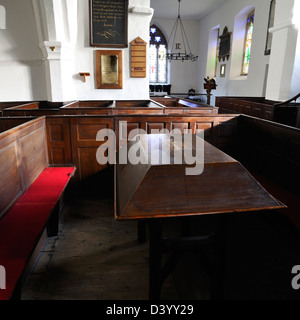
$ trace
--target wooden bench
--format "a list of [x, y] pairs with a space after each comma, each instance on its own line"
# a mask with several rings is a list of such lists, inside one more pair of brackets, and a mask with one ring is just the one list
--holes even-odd
[[245, 115], [241, 115], [238, 119], [235, 137], [230, 148], [230, 155], [239, 160], [251, 173], [272, 195], [285, 204], [288, 208], [280, 210], [285, 221], [300, 230], [300, 214], [299, 210], [300, 204], [300, 191], [299, 187], [300, 175], [300, 129], [269, 121]]
[[49, 167], [48, 161], [45, 116], [28, 122], [0, 134], [0, 261], [0, 265], [6, 269], [6, 288], [0, 290], [0, 300], [16, 299], [20, 298], [22, 286], [34, 259], [46, 236], [54, 236], [58, 234], [59, 213], [63, 203], [63, 194], [75, 170], [75, 166], [55, 167]]
[[300, 109], [299, 105], [280, 105], [275, 101], [267, 100], [262, 97], [229, 97], [226, 96], [222, 97], [216, 97], [216, 106], [219, 107], [222, 113], [231, 112], [229, 113], [235, 112], [260, 118], [272, 121], [291, 126], [297, 127], [299, 119]]

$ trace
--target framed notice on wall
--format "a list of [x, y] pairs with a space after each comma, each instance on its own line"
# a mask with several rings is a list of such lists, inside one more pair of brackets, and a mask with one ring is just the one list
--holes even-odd
[[90, 45], [97, 47], [118, 47], [120, 48], [128, 46], [128, 0], [90, 0]]
[[96, 73], [97, 89], [122, 89], [123, 85], [122, 56], [122, 50], [96, 50]]

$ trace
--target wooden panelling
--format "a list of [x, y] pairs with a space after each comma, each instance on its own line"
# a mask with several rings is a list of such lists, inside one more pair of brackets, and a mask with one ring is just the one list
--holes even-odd
[[65, 117], [47, 117], [47, 139], [48, 143], [49, 163], [52, 164], [71, 164], [72, 162], [71, 148], [70, 127], [70, 119]]
[[52, 116], [53, 115], [59, 115], [60, 113], [59, 109], [16, 109], [8, 110], [10, 109], [6, 109], [4, 110], [3, 111], [3, 116], [6, 117], [10, 116], [21, 117], [28, 117], [30, 116], [35, 117], [39, 117], [48, 115]]
[[190, 123], [188, 122], [172, 122], [171, 125], [171, 130], [178, 130], [182, 133], [187, 133], [190, 128]]
[[97, 162], [96, 153], [100, 145], [106, 141], [97, 141], [96, 138], [98, 131], [105, 128], [113, 130], [113, 117], [91, 117], [87, 116], [85, 117], [80, 117], [70, 118], [71, 137], [72, 151], [72, 157], [74, 165], [78, 168], [78, 173], [76, 179], [82, 180], [104, 169], [108, 165], [101, 165]]
[[94, 141], [96, 138], [98, 131], [104, 129], [109, 128], [108, 124], [106, 123], [103, 124], [99, 123], [92, 124], [85, 123], [83, 124], [77, 123], [77, 141], [81, 142], [90, 141]]
[[166, 129], [166, 123], [164, 122], [158, 122], [156, 123], [147, 123], [147, 125], [146, 130], [147, 134], [151, 134], [152, 132], [152, 134], [158, 131], [160, 131], [160, 132], [165, 129]]
[[48, 163], [47, 146], [45, 128], [45, 118], [43, 117], [38, 119], [33, 120], [4, 132], [0, 134], [0, 163], [1, 161], [0, 172], [1, 177], [0, 184], [0, 216], [6, 212], [14, 203], [25, 190], [30, 183], [38, 176]]
[[96, 160], [96, 155], [98, 147], [81, 147], [77, 150], [78, 154], [78, 162], [80, 178], [81, 180], [93, 175], [94, 174], [102, 170], [108, 166], [99, 164]]
[[213, 133], [213, 127], [214, 123], [212, 122], [198, 122], [198, 120], [195, 124], [196, 128], [196, 133], [200, 130], [204, 130], [204, 134], [205, 138], [211, 138]]
[[13, 109], [17, 110], [26, 109], [26, 110], [31, 109], [38, 109], [39, 107], [39, 103], [37, 102], [31, 102], [33, 103], [29, 103], [16, 106], [11, 107], [6, 110], [15, 110]]
[[32, 182], [36, 177], [48, 164], [48, 159], [47, 152], [46, 143], [45, 125], [19, 139], [19, 143], [20, 153], [21, 157], [22, 169], [24, 173], [24, 184], [23, 188], [26, 189]]
[[164, 113], [166, 114], [173, 115], [183, 115], [184, 113], [184, 108], [182, 107], [167, 107], [164, 109]]
[[8, 146], [3, 147], [3, 141], [1, 138], [0, 143], [1, 147], [0, 152], [0, 164], [1, 162], [0, 171], [0, 177], [1, 175], [0, 184], [0, 217], [1, 219], [1, 214], [9, 205], [11, 203], [21, 194], [22, 188], [21, 177], [19, 176], [19, 172], [17, 164], [18, 163], [16, 145], [16, 140], [13, 141], [7, 145]]
[[[143, 115], [139, 116], [123, 116], [115, 117], [115, 127], [117, 138], [120, 131], [120, 123], [125, 121], [127, 124], [127, 133], [132, 129], [139, 128], [144, 130], [149, 134], [149, 129], [154, 128], [160, 129], [163, 127], [170, 132], [175, 128], [183, 132], [188, 129], [190, 129], [192, 133], [196, 133], [200, 129], [204, 129], [205, 138], [210, 143], [222, 148], [225, 147], [232, 142], [232, 138], [236, 131], [235, 127], [237, 124], [237, 119], [238, 115], [232, 115], [192, 116], [194, 117], [186, 116], [166, 116], [168, 115], [160, 116], [149, 116]], [[120, 136], [123, 138], [122, 145], [127, 142], [124, 138], [124, 133]]]
[[0, 132], [3, 132], [10, 129], [22, 124], [28, 121], [32, 121], [32, 117], [2, 117], [4, 118], [0, 118]]
[[91, 114], [100, 115], [100, 114], [107, 115], [112, 115], [113, 113], [113, 109], [108, 107], [102, 108], [84, 107], [79, 107], [75, 108], [61, 108], [59, 111], [60, 114], [69, 115], [93, 115]]
[[151, 100], [155, 101], [165, 106], [176, 107], [177, 105], [178, 98], [172, 98], [156, 97], [151, 97]]
[[56, 123], [52, 125], [51, 126], [49, 132], [49, 140], [52, 142], [56, 142], [65, 140], [64, 139], [64, 127], [63, 123]]
[[[235, 134], [236, 117], [239, 115], [174, 115], [156, 114], [152, 115], [144, 114], [129, 115], [97, 116], [69, 115], [48, 117], [46, 122], [49, 163], [57, 165], [66, 164], [74, 164], [78, 169], [76, 178], [81, 180], [105, 168], [104, 164], [100, 166], [96, 160], [96, 153], [98, 148], [103, 142], [96, 140], [96, 136], [99, 130], [106, 128], [115, 130], [117, 141], [117, 149], [119, 146], [119, 133], [120, 135], [121, 143], [127, 143], [128, 133], [135, 129], [141, 129], [148, 133], [152, 130], [160, 130], [165, 129], [170, 132], [174, 129], [178, 129], [182, 132], [190, 128], [192, 133], [194, 133], [203, 128], [206, 141], [222, 148], [231, 143], [232, 136]], [[123, 129], [124, 132], [120, 131], [120, 122], [126, 121], [126, 125]], [[140, 108], [146, 110], [149, 108]], [[28, 145], [30, 149], [30, 141]]]
[[[166, 109], [162, 108], [144, 108], [139, 107], [132, 109], [132, 114], [164, 114], [164, 110]], [[114, 112], [114, 114], [119, 114], [115, 112]]]
[[218, 114], [218, 108], [200, 107], [196, 108], [183, 108], [184, 114], [194, 115], [201, 114], [205, 115], [206, 114]]
[[256, 117], [259, 118], [272, 121], [291, 126], [297, 127], [297, 119], [300, 112], [300, 107], [296, 106], [285, 106], [281, 107], [275, 106], [276, 102], [274, 101], [265, 100], [264, 98], [256, 97], [216, 97], [216, 106], [222, 109], [221, 112], [235, 112]]

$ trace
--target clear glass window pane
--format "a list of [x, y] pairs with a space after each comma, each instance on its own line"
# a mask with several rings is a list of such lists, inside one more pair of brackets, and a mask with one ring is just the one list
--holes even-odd
[[150, 70], [149, 71], [150, 78], [150, 82], [156, 82], [157, 76], [157, 50], [155, 45], [150, 45], [149, 54], [149, 66]]
[[166, 53], [167, 53], [165, 45], [160, 45], [158, 49], [158, 82], [162, 83], [166, 83], [167, 81], [167, 76], [166, 72], [167, 68]]
[[167, 83], [167, 61], [166, 57], [167, 49], [167, 42], [165, 37], [161, 30], [154, 25], [151, 25], [150, 30], [150, 35], [149, 58], [149, 79], [150, 83]]

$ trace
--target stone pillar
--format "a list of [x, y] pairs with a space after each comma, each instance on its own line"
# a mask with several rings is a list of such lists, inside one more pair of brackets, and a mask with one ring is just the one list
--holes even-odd
[[77, 32], [77, 1], [63, 0], [32, 0], [33, 4], [41, 49], [45, 66], [46, 81], [47, 89], [47, 101], [58, 102], [73, 100], [75, 96], [72, 79], [73, 75], [73, 56]]
[[293, 20], [294, 5], [297, 0], [276, 0], [276, 5], [274, 27], [270, 29], [273, 34], [268, 76], [266, 92], [266, 99], [278, 101], [284, 101], [290, 99], [291, 83], [293, 73], [296, 49], [298, 30]]

